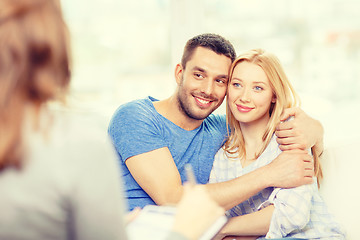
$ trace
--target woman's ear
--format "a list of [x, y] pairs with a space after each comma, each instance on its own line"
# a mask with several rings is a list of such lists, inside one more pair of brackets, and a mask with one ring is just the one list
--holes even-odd
[[182, 77], [184, 69], [183, 68], [181, 64], [179, 63], [178, 63], [175, 68], [175, 78], [178, 85], [180, 85], [183, 77]]
[[271, 103], [276, 103], [277, 98], [276, 97], [274, 94], [271, 101]]

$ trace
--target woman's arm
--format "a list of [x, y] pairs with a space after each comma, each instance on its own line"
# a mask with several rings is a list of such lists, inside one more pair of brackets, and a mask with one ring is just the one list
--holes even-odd
[[227, 236], [259, 236], [264, 235], [268, 232], [272, 216], [274, 209], [274, 205], [270, 205], [258, 211], [253, 213], [235, 217], [231, 218], [224, 228], [221, 231], [218, 235], [216, 239], [221, 239]]
[[272, 238], [282, 238], [286, 236], [295, 229], [301, 229], [306, 226], [310, 219], [311, 198], [316, 188], [316, 181], [313, 184], [300, 186], [300, 187], [289, 189], [275, 189], [273, 193], [265, 203], [262, 204], [263, 208], [257, 212], [232, 218], [219, 234], [216, 239], [221, 239], [227, 236], [257, 236], [266, 235]]
[[305, 185], [296, 188], [290, 189], [275, 189], [273, 193], [269, 198], [269, 200], [262, 205], [271, 204], [274, 206], [274, 210], [272, 218], [267, 237], [274, 238], [282, 238], [286, 236], [291, 232], [295, 230], [300, 230], [304, 228], [308, 223], [310, 219], [310, 212], [312, 204], [311, 201], [314, 191], [317, 191], [317, 184], [315, 180], [313, 184]]

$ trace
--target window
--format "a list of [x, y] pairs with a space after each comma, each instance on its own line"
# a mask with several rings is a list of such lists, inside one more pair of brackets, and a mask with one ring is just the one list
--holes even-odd
[[[222, 35], [233, 43], [238, 53], [257, 46], [273, 52], [279, 57], [289, 77], [302, 98], [303, 108], [309, 113], [323, 122], [329, 141], [349, 138], [358, 136], [360, 131], [355, 130], [360, 119], [359, 107], [360, 103], [360, 28], [360, 21], [357, 21], [360, 2], [355, 0], [323, 0], [315, 1], [279, 0], [275, 1], [223, 0], [139, 0], [135, 1], [99, 0], [90, 1], [82, 0], [62, 0], [65, 16], [71, 32], [74, 63], [74, 72], [72, 86], [72, 98], [76, 103], [100, 113], [109, 118], [117, 106], [125, 102], [150, 95], [159, 99], [164, 99], [173, 93], [175, 86], [173, 74], [175, 65], [180, 59], [186, 40], [199, 33], [212, 32]], [[338, 124], [346, 120], [347, 124]]]

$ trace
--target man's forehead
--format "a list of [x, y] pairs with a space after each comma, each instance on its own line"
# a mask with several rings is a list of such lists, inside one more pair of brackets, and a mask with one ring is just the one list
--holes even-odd
[[201, 47], [198, 47], [194, 52], [192, 56], [189, 60], [186, 66], [192, 69], [196, 68], [200, 68], [204, 70], [205, 71], [215, 71], [220, 73], [218, 74], [225, 74], [227, 75], [231, 65], [231, 59], [228, 57], [224, 55], [220, 54], [218, 54], [210, 49], [205, 48]]

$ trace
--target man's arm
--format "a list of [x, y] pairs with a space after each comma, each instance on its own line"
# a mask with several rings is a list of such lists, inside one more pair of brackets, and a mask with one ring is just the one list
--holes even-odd
[[292, 150], [290, 151], [282, 152], [276, 159], [269, 164], [237, 178], [224, 182], [207, 184], [210, 195], [222, 206], [226, 209], [229, 209], [239, 204], [263, 189], [269, 187], [291, 188], [314, 182], [312, 178], [314, 173], [313, 168], [312, 157], [307, 152], [300, 150]]
[[277, 141], [280, 145], [280, 149], [284, 151], [294, 149], [308, 149], [314, 146], [316, 151], [320, 156], [323, 151], [323, 140], [324, 130], [322, 125], [319, 121], [312, 118], [307, 115], [304, 111], [299, 108], [287, 108], [283, 113], [280, 120], [284, 121], [293, 115], [294, 119], [293, 120], [279, 123], [276, 130]]
[[180, 175], [169, 150], [166, 146], [152, 151], [134, 156], [127, 159], [125, 163], [135, 180], [148, 195], [154, 200], [157, 205], [172, 204], [178, 203], [183, 193], [183, 189]]
[[[263, 189], [270, 186], [285, 187], [295, 187], [304, 184], [311, 183], [313, 174], [311, 158], [308, 154], [302, 151], [288, 151], [281, 154], [270, 164], [245, 175], [229, 181], [220, 183], [214, 183], [206, 185], [210, 195], [218, 204], [227, 209], [237, 205]], [[169, 204], [174, 204], [179, 201], [183, 193], [183, 189], [179, 173], [173, 160], [168, 148], [164, 147], [156, 150], [131, 157], [125, 162], [129, 170], [134, 178], [138, 183], [158, 205]]]

